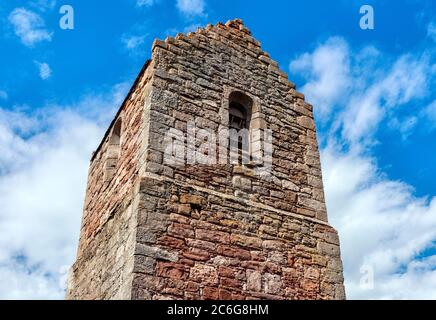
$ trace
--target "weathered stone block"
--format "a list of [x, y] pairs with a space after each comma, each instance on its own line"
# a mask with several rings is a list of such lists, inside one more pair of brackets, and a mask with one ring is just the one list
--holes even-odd
[[239, 234], [232, 234], [230, 243], [238, 245], [242, 247], [255, 248], [261, 248], [262, 246], [262, 240], [256, 237], [251, 237]]
[[266, 273], [264, 277], [265, 285], [265, 293], [272, 294], [280, 294], [282, 286], [282, 283], [281, 278], [279, 275], [271, 274]]
[[250, 291], [261, 292], [262, 288], [262, 276], [261, 272], [254, 270], [247, 270], [247, 290]]
[[218, 284], [218, 276], [216, 268], [211, 266], [197, 263], [191, 268], [190, 272], [190, 276], [189, 276], [191, 280], [206, 285], [211, 285]]
[[243, 260], [249, 260], [251, 257], [250, 251], [234, 247], [219, 245], [217, 249], [218, 254], [229, 257], [231, 257]]
[[135, 250], [135, 254], [137, 255], [141, 255], [151, 257], [156, 259], [160, 259], [174, 262], [178, 260], [178, 253], [172, 252], [170, 252], [161, 248], [147, 245], [139, 243], [137, 243]]
[[185, 266], [181, 264], [172, 263], [164, 262], [159, 262], [157, 265], [157, 270], [156, 274], [161, 277], [167, 278], [171, 278], [185, 280], [188, 278], [188, 268]]
[[222, 243], [229, 243], [230, 239], [230, 234], [225, 232], [217, 231], [213, 230], [197, 229], [195, 233], [195, 235], [196, 239]]
[[340, 253], [340, 250], [338, 245], [331, 244], [323, 242], [319, 242], [317, 246], [321, 254], [322, 254], [335, 257], [339, 257]]

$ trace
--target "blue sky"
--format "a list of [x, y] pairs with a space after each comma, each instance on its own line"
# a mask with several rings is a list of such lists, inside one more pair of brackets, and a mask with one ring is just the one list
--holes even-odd
[[[324, 178], [330, 221], [340, 231], [348, 298], [418, 298], [435, 297], [436, 283], [434, 242], [436, 238], [436, 207], [434, 203], [436, 166], [433, 155], [436, 147], [436, 95], [435, 90], [436, 6], [432, 0], [376, 1], [297, 1], [129, 0], [108, 2], [77, 0], [30, 0], [26, 1], [3, 1], [0, 5], [0, 134], [0, 232], [0, 298], [61, 298], [65, 271], [74, 258], [80, 221], [89, 156], [150, 52], [152, 40], [236, 17], [241, 18], [257, 39], [314, 105], [321, 149]], [[364, 4], [372, 5], [375, 13], [375, 30], [361, 30], [359, 8]], [[59, 26], [59, 7], [69, 3], [74, 9], [74, 30], [62, 30]], [[361, 287], [361, 267], [370, 265], [374, 270], [374, 288]]]

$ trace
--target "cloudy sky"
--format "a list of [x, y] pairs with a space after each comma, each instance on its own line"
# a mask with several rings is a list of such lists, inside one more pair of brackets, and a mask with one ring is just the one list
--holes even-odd
[[[19, 1], [13, 0], [0, 2], [0, 298], [28, 298], [51, 299], [63, 298], [66, 271], [75, 258], [89, 157], [145, 60], [150, 57], [152, 39], [192, 30], [203, 25], [240, 17], [271, 55], [314, 105], [322, 156], [323, 173], [330, 221], [340, 234], [345, 273], [347, 297], [353, 299], [436, 298], [436, 190], [433, 182], [436, 178], [436, 91], [436, 6], [432, 0], [375, 1], [337, 0], [334, 5], [327, 1], [288, 1], [160, 0], [122, 0], [119, 4], [103, 5], [102, 1], [68, 0], [39, 0]], [[373, 5], [375, 17], [375, 30], [361, 30], [359, 8], [364, 4]], [[66, 3], [74, 8], [74, 30], [61, 30], [59, 10]]]

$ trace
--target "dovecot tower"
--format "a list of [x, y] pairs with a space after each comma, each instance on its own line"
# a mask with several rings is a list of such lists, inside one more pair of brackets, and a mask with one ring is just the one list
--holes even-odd
[[192, 33], [154, 42], [151, 60], [146, 63], [91, 160], [77, 259], [70, 271], [67, 298], [72, 299], [345, 299], [338, 234], [328, 223], [321, 173], [320, 160], [311, 105], [305, 102], [304, 97], [253, 37], [240, 19], [209, 26]]

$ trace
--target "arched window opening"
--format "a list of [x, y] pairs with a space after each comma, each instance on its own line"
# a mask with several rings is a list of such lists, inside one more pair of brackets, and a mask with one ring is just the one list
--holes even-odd
[[241, 92], [231, 92], [229, 99], [229, 124], [228, 122], [230, 138], [229, 144], [230, 154], [230, 164], [248, 164], [250, 161], [250, 131], [249, 133], [251, 119], [252, 105], [253, 103], [251, 98]]
[[121, 118], [116, 121], [114, 125], [109, 138], [106, 157], [105, 164], [105, 170], [104, 177], [106, 182], [111, 181], [115, 174], [121, 150], [121, 140], [122, 126], [122, 122]]
[[244, 106], [241, 104], [237, 102], [231, 102], [229, 108], [229, 128], [232, 129], [239, 130], [244, 129], [248, 129], [247, 122], [247, 112]]
[[122, 121], [121, 119], [118, 119], [113, 128], [110, 139], [110, 145], [114, 145], [119, 146], [120, 144], [121, 137]]

